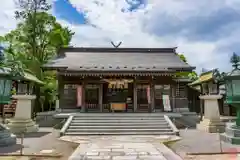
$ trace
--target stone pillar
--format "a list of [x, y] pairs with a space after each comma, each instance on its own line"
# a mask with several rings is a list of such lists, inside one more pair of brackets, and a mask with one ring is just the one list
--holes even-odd
[[55, 111], [59, 111], [59, 101], [58, 98], [55, 102]]
[[136, 80], [134, 80], [133, 87], [133, 108], [135, 113], [137, 110], [137, 104], [138, 106], [137, 101], [137, 85]]
[[11, 132], [17, 134], [21, 133], [36, 132], [38, 131], [38, 125], [36, 125], [34, 121], [31, 118], [31, 105], [32, 101], [37, 97], [34, 95], [13, 95], [13, 98], [17, 100], [17, 104], [14, 118], [9, 120], [9, 122], [7, 125]]
[[204, 117], [202, 121], [197, 126], [198, 129], [207, 131], [207, 132], [211, 133], [224, 132], [225, 128], [225, 125], [222, 121], [221, 123], [220, 116], [218, 103], [218, 99], [221, 99], [222, 97], [222, 95], [202, 95], [204, 96], [200, 96], [200, 99], [204, 101]]
[[103, 112], [103, 84], [100, 84], [99, 89], [99, 104], [100, 112]]
[[86, 85], [84, 81], [82, 83], [82, 101], [81, 112], [85, 112], [86, 111], [85, 98], [85, 91]]

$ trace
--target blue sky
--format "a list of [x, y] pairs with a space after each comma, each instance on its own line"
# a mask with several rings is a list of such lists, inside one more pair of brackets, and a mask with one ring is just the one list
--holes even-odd
[[[53, 7], [55, 15], [60, 18], [69, 22], [69, 23], [78, 24], [86, 24], [87, 22], [87, 20], [85, 16], [84, 12], [80, 12], [71, 4], [69, 0], [57, 0], [53, 2]], [[126, 0], [126, 1], [129, 5], [129, 7], [124, 9], [123, 7], [122, 12], [132, 12], [136, 11], [139, 7], [141, 5], [146, 5], [146, 0]]]
[[82, 24], [86, 23], [86, 20], [84, 16], [84, 13], [81, 13], [76, 10], [76, 8], [74, 8], [68, 0], [58, 0], [54, 2], [53, 7], [54, 11], [56, 14], [56, 16], [71, 23], [76, 24]]
[[[229, 58], [233, 52], [240, 53], [240, 0], [149, 0], [48, 0], [53, 6], [51, 12], [56, 17], [58, 22], [65, 26], [69, 27], [75, 34], [72, 40], [72, 45], [82, 47], [86, 46], [103, 47], [112, 47], [110, 43], [112, 41], [116, 42], [122, 41], [121, 47], [178, 47], [178, 52], [184, 54], [191, 65], [196, 66], [198, 70], [205, 68], [209, 69], [218, 68], [224, 71], [230, 70]], [[16, 8], [14, 0], [5, 0], [1, 2], [0, 11], [0, 20], [5, 23], [0, 23], [0, 34], [2, 35], [15, 28], [17, 23], [14, 18], [14, 12]]]

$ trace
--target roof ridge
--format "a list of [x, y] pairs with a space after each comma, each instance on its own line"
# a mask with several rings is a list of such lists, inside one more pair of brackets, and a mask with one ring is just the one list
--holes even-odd
[[72, 47], [68, 47], [66, 48], [61, 48], [59, 51], [59, 53], [70, 52], [106, 52], [115, 52], [115, 53], [119, 52], [136, 53], [176, 53], [176, 51], [177, 47], [165, 48], [120, 48], [102, 47]]

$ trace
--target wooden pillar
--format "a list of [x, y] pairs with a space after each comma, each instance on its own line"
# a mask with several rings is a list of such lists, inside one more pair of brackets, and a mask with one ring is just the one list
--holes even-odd
[[134, 80], [133, 85], [133, 108], [135, 113], [137, 110], [137, 105], [138, 107], [137, 100], [137, 85], [136, 80]]
[[99, 87], [99, 104], [100, 112], [103, 112], [103, 84], [100, 84]]
[[171, 93], [172, 101], [171, 110], [174, 111], [176, 110], [176, 86], [175, 85], [171, 85]]
[[150, 112], [154, 112], [155, 110], [155, 85], [154, 81], [151, 81], [150, 86], [150, 102], [151, 100], [150, 108]]
[[81, 112], [85, 112], [86, 111], [85, 98], [85, 93], [86, 85], [84, 81], [82, 81], [82, 101]]
[[58, 83], [58, 93], [59, 107], [61, 109], [65, 107], [64, 104], [64, 98], [63, 100], [64, 96], [64, 86], [65, 84], [62, 76], [61, 75], [57, 75]]

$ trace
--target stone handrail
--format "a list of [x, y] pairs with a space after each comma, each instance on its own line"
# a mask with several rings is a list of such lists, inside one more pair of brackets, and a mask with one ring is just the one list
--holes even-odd
[[179, 135], [179, 131], [172, 121], [171, 120], [167, 115], [164, 115], [164, 117], [167, 122], [173, 130], [174, 134], [175, 132], [178, 137]]
[[72, 116], [69, 116], [69, 117], [65, 123], [60, 131], [60, 136], [63, 136], [68, 128], [74, 116], [70, 115]]

